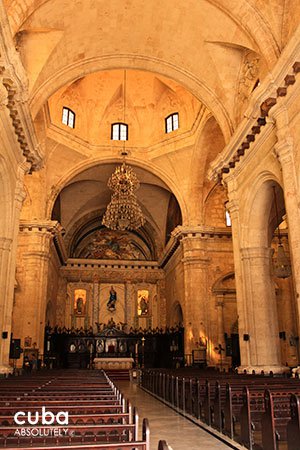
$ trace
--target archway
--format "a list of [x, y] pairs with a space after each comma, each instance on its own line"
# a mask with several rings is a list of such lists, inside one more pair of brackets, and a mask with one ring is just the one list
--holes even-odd
[[[243, 341], [242, 362], [243, 366], [243, 354], [248, 353], [248, 368], [256, 370], [272, 370], [277, 373], [284, 370], [283, 363], [280, 352], [279, 328], [278, 319], [278, 305], [276, 301], [276, 285], [273, 275], [273, 254], [272, 241], [275, 230], [283, 220], [285, 213], [284, 201], [282, 188], [271, 174], [262, 174], [251, 195], [250, 206], [245, 217], [247, 225], [244, 230], [243, 239], [244, 245], [241, 251], [244, 289], [245, 327], [239, 339]], [[277, 206], [277, 213], [275, 205], [275, 197]]]
[[178, 301], [173, 304], [170, 317], [170, 326], [182, 326], [184, 322], [183, 313], [181, 305], [179, 301]]

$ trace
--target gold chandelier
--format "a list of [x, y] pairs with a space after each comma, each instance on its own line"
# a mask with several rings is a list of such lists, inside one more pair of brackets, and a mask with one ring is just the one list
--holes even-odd
[[126, 165], [124, 160], [121, 166], [117, 166], [114, 172], [109, 179], [108, 186], [113, 192], [111, 197], [111, 201], [108, 205], [102, 220], [102, 224], [113, 230], [134, 230], [144, 225], [145, 221], [141, 208], [136, 198], [135, 191], [139, 188], [140, 184], [136, 174], [130, 166]]
[[[135, 192], [140, 186], [139, 180], [132, 168], [125, 163], [125, 157], [127, 153], [125, 149], [125, 139], [124, 142], [124, 147], [122, 152], [123, 162], [121, 166], [117, 166], [114, 173], [111, 176], [108, 181], [108, 188], [113, 191], [111, 198], [111, 202], [108, 205], [102, 220], [102, 224], [108, 228], [114, 230], [134, 230], [139, 228], [144, 225], [145, 221], [140, 205], [139, 206]], [[123, 121], [126, 122], [126, 71], [124, 71]]]

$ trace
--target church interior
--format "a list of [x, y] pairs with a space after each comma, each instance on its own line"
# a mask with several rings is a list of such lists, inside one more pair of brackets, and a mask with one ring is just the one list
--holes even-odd
[[0, 210], [0, 373], [4, 384], [11, 374], [66, 373], [81, 369], [134, 369], [137, 375], [146, 370], [142, 387], [169, 402], [166, 374], [161, 389], [151, 379], [160, 370], [181, 371], [205, 370], [212, 373], [249, 375], [270, 373], [279, 378], [300, 369], [300, 73], [300, 3], [296, 0], [191, 0], [181, 1], [95, 0], [0, 0]]

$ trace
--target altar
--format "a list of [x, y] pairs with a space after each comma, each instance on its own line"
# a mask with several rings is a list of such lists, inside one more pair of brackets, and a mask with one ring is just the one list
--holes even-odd
[[134, 359], [130, 357], [110, 357], [106, 358], [104, 357], [100, 358], [96, 357], [93, 362], [94, 362], [94, 365], [95, 369], [114, 370], [118, 370], [131, 369], [134, 361]]

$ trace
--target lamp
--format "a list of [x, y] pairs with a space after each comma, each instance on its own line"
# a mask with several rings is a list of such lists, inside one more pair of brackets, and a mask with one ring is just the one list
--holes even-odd
[[[145, 221], [140, 205], [138, 203], [135, 191], [139, 188], [140, 184], [136, 175], [132, 168], [125, 163], [125, 157], [127, 153], [125, 149], [125, 140], [122, 153], [123, 161], [122, 165], [116, 167], [115, 171], [108, 180], [108, 188], [113, 191], [111, 198], [111, 202], [108, 205], [102, 220], [102, 224], [108, 228], [114, 230], [134, 230], [139, 228], [144, 225]], [[123, 116], [124, 122], [125, 124], [126, 110], [126, 71], [124, 71], [124, 93]]]
[[123, 161], [122, 166], [117, 166], [114, 172], [109, 179], [108, 186], [113, 192], [111, 198], [111, 202], [108, 204], [107, 209], [103, 217], [102, 224], [113, 230], [126, 230], [124, 229], [134, 230], [144, 225], [145, 221], [140, 205], [138, 204], [135, 192], [139, 187], [139, 181], [133, 169]]
[[[280, 229], [278, 224], [278, 239], [277, 256], [273, 258], [273, 263], [274, 273], [276, 277], [281, 278], [287, 278], [291, 276], [291, 265], [289, 260], [285, 253], [285, 251], [281, 241]], [[279, 224], [279, 220], [277, 202], [276, 194], [275, 190], [275, 186], [273, 186], [274, 199], [276, 216], [277, 223]]]

